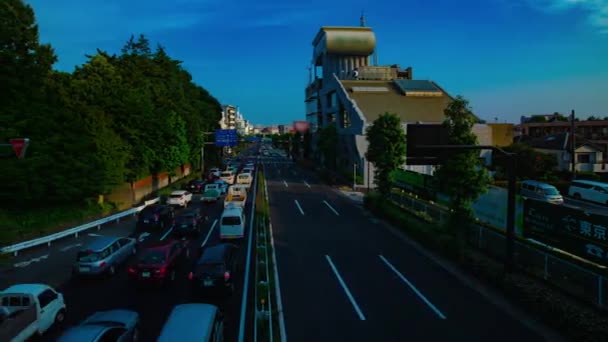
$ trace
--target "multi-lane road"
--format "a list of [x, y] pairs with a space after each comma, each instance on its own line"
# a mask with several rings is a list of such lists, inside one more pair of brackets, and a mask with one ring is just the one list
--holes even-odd
[[[104, 226], [99, 230], [93, 229], [82, 234], [77, 238], [66, 238], [50, 245], [25, 251], [0, 271], [0, 289], [19, 283], [47, 283], [63, 293], [67, 307], [66, 325], [77, 324], [96, 311], [120, 308], [130, 309], [138, 312], [142, 321], [140, 335], [142, 341], [154, 341], [174, 305], [191, 302], [187, 276], [189, 271], [190, 263], [183, 264], [174, 281], [167, 289], [137, 289], [128, 282], [126, 266], [119, 270], [116, 275], [106, 279], [76, 280], [71, 279], [71, 268], [76, 258], [76, 254], [80, 248], [99, 235], [112, 236], [131, 236], [140, 239], [142, 245], [172, 238], [170, 230], [135, 233], [135, 216], [117, 223]], [[238, 337], [241, 315], [244, 273], [245, 267], [242, 267], [243, 273], [236, 275], [237, 281], [234, 294], [226, 298], [205, 298], [205, 302], [216, 304], [223, 310], [225, 317], [225, 336], [227, 341], [236, 341]], [[201, 246], [214, 244], [219, 241], [218, 220], [224, 205], [219, 202], [206, 207], [209, 219], [199, 238], [190, 241], [189, 248], [192, 253], [191, 259], [197, 257]], [[239, 263], [245, 265], [247, 246], [247, 239], [237, 243], [240, 247]], [[177, 210], [177, 214], [187, 211], [198, 210], [204, 205], [195, 198], [194, 202], [186, 209]], [[251, 205], [253, 196], [249, 196], [246, 207], [247, 229], [252, 218]], [[54, 340], [61, 332], [57, 329], [44, 336], [43, 340]], [[245, 315], [246, 322], [252, 322], [250, 309]], [[246, 324], [244, 332], [244, 336], [250, 333], [250, 325]]]
[[491, 341], [519, 341], [557, 340], [556, 335], [542, 327], [508, 304], [499, 296], [454, 270], [448, 272], [445, 264], [421, 250], [401, 234], [370, 215], [358, 204], [335, 189], [321, 184], [314, 175], [301, 169], [285, 159], [263, 160], [270, 202], [272, 224], [287, 338], [291, 341], [404, 341], [408, 340]]

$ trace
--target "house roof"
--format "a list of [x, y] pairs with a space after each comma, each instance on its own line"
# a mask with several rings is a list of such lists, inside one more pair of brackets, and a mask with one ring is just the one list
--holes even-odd
[[401, 80], [397, 82], [390, 80], [375, 81], [367, 80], [339, 80], [350, 98], [354, 101], [363, 113], [367, 122], [372, 122], [382, 114], [386, 112], [398, 114], [402, 122], [444, 122], [444, 110], [452, 99], [449, 95], [432, 81], [416, 80]]
[[[545, 136], [547, 137], [534, 138], [527, 136], [518, 136], [515, 142], [525, 143], [534, 148], [554, 150], [569, 150], [572, 142], [571, 135], [566, 132]], [[575, 142], [576, 148], [583, 146], [590, 146], [600, 151], [603, 149], [585, 139], [581, 137], [577, 136]]]

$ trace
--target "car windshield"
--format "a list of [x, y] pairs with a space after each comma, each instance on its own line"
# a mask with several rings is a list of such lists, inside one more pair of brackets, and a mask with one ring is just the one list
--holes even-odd
[[170, 195], [170, 198], [180, 198], [183, 196], [180, 194], [174, 194]]
[[230, 177], [232, 174], [229, 172], [224, 172], [220, 175], [223, 177]]
[[552, 195], [550, 196], [556, 195], [560, 195], [559, 191], [556, 190], [558, 189], [552, 188], [547, 188], [543, 190], [546, 195]]
[[217, 273], [224, 271], [224, 264], [222, 263], [208, 263], [202, 262], [204, 263], [199, 263], [198, 268], [199, 271], [212, 273], [219, 272]]
[[165, 261], [165, 254], [163, 251], [159, 251], [153, 250], [155, 251], [149, 251], [145, 252], [140, 258], [138, 263], [146, 265], [163, 264]]
[[239, 179], [245, 179], [249, 178], [249, 175], [241, 175], [240, 174]]
[[98, 261], [102, 259], [102, 253], [93, 252], [89, 251], [83, 251], [79, 252], [77, 257], [79, 262], [93, 262]]
[[222, 225], [239, 225], [241, 222], [240, 217], [236, 216], [227, 216], [222, 218]]

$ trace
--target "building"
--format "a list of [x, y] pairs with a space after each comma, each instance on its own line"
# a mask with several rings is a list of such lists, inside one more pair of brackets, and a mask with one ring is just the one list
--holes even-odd
[[[336, 125], [339, 135], [338, 168], [344, 172], [353, 172], [354, 167], [358, 175], [363, 175], [364, 183], [373, 184], [373, 165], [365, 162], [365, 154], [368, 144], [365, 134], [366, 128], [380, 115], [386, 112], [395, 113], [400, 117], [404, 128], [410, 123], [441, 123], [444, 119], [444, 110], [453, 98], [436, 83], [430, 80], [414, 80], [412, 67], [402, 69], [397, 65], [381, 66], [371, 65], [371, 59], [375, 52], [376, 38], [371, 28], [364, 27], [362, 18], [362, 27], [322, 27], [313, 41], [313, 58], [309, 76], [310, 82], [305, 91], [306, 117], [313, 135], [313, 147], [318, 138], [318, 131], [329, 125]], [[432, 173], [433, 166], [405, 166], [406, 169], [426, 173]]]
[[220, 127], [223, 129], [236, 129], [237, 127], [237, 112], [238, 110], [236, 106], [230, 105], [226, 105], [222, 106], [222, 116], [220, 122]]
[[555, 156], [557, 163], [556, 169], [562, 171], [567, 171], [571, 170], [572, 161], [571, 156], [572, 154], [571, 147], [574, 139], [575, 150], [575, 167], [578, 172], [592, 172], [605, 175], [608, 171], [606, 155], [602, 147], [594, 144], [583, 137], [577, 134], [576, 138], [572, 139], [572, 135], [568, 132], [537, 137], [519, 136], [516, 141], [528, 144], [537, 151]]

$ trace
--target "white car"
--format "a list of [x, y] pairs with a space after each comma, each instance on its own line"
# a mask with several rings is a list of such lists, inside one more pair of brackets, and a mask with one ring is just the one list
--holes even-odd
[[66, 307], [63, 295], [48, 285], [42, 284], [18, 284], [10, 287], [0, 292], [0, 316], [4, 316], [0, 325], [0, 340], [7, 341], [25, 341], [35, 335], [42, 335], [54, 325], [65, 323]]
[[244, 185], [249, 188], [251, 185], [253, 177], [252, 177], [251, 173], [242, 173], [237, 176], [237, 184], [242, 185]]
[[189, 192], [184, 190], [179, 190], [177, 191], [173, 191], [170, 195], [167, 201], [168, 206], [169, 205], [175, 205], [180, 206], [184, 208], [186, 208], [192, 200], [192, 193]]
[[234, 184], [235, 177], [233, 172], [229, 171], [225, 171], [221, 173], [220, 178], [222, 180], [226, 182], [231, 185], [232, 184]]

